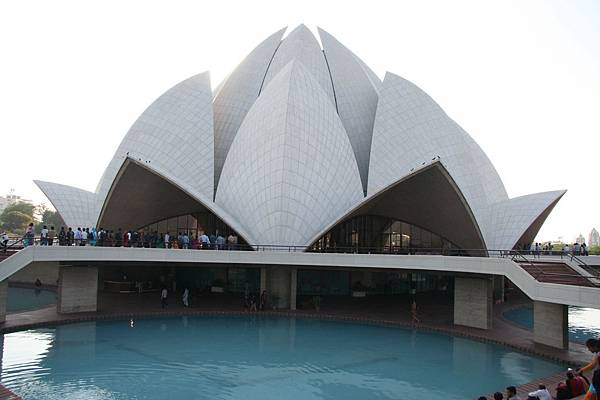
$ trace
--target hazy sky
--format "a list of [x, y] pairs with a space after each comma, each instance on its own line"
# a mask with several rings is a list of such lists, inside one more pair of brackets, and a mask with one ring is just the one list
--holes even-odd
[[0, 126], [2, 174], [0, 181], [0, 196], [14, 188], [16, 193], [40, 202], [50, 203], [31, 181], [37, 179], [63, 183], [93, 191], [103, 171], [130, 126], [150, 103], [173, 85], [197, 73], [210, 70], [213, 88], [264, 38], [284, 26], [292, 28], [302, 22], [315, 31], [321, 25], [365, 61], [382, 78], [388, 70], [415, 82], [437, 101], [447, 113], [472, 135], [494, 163], [511, 197], [548, 190], [569, 189], [540, 232], [538, 238], [573, 240], [580, 232], [587, 236], [592, 227], [600, 228], [599, 182], [600, 108], [600, 1], [368, 1], [185, 1], [22, 1], [0, 2]]

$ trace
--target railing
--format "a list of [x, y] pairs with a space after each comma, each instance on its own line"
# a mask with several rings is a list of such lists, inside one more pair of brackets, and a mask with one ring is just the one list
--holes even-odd
[[594, 276], [596, 279], [600, 278], [600, 272], [593, 267], [589, 265], [586, 263], [576, 255], [571, 253], [570, 257], [572, 262], [574, 260], [577, 264], [587, 272]]
[[[268, 252], [286, 252], [363, 254], [386, 255], [408, 255], [412, 256], [425, 255], [478, 257], [509, 258], [518, 264], [526, 264], [529, 273], [537, 280], [544, 277], [571, 279], [575, 278], [596, 287], [600, 287], [599, 275], [589, 276], [584, 276], [574, 271], [577, 275], [544, 271], [542, 267], [531, 260], [531, 255], [534, 259], [540, 256], [536, 253], [528, 254], [518, 250], [434, 248], [388, 246], [378, 247], [343, 246], [325, 248], [288, 245], [254, 245], [227, 243], [203, 243], [194, 240], [187, 245], [175, 245], [178, 241], [173, 240], [166, 249], [161, 242], [146, 239], [142, 240], [128, 241], [111, 239], [101, 240], [84, 240], [80, 239], [44, 241], [38, 237], [34, 238], [14, 238], [7, 248], [15, 251], [30, 245], [41, 246], [84, 247], [82, 246], [105, 247], [158, 248], [169, 250], [184, 249], [208, 251], [245, 251]], [[575, 255], [571, 255], [572, 259], [584, 266], [584, 262]]]

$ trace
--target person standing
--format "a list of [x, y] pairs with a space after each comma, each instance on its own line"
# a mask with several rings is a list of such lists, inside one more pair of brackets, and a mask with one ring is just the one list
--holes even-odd
[[418, 313], [416, 301], [415, 302], [414, 298], [411, 304], [411, 310], [412, 324], [415, 324], [420, 323], [420, 319], [418, 317]]
[[210, 241], [208, 235], [207, 236], [205, 232], [202, 232], [202, 234], [200, 238], [202, 243], [202, 249], [209, 249], [210, 245]]
[[0, 236], [0, 243], [1, 243], [3, 248], [3, 252], [6, 253], [8, 245], [9, 237], [6, 231], [3, 231], [1, 235]]
[[64, 226], [61, 226], [58, 237], [59, 242], [59, 246], [64, 246], [66, 243], [67, 238], [67, 234], [65, 230]]
[[186, 287], [184, 290], [182, 297], [182, 300], [185, 307], [189, 307], [189, 289]]
[[600, 362], [599, 357], [600, 345], [600, 341], [593, 339], [588, 339], [585, 344], [589, 351], [593, 354], [593, 358], [591, 362], [587, 365], [577, 370], [576, 373], [581, 376], [585, 372], [592, 371], [593, 375], [587, 392], [584, 400], [588, 400], [597, 399], [597, 393], [600, 388]]
[[76, 231], [74, 233], [75, 246], [80, 246], [81, 244], [82, 236], [82, 232], [80, 227], [78, 227]]
[[87, 228], [83, 228], [81, 232], [81, 241], [80, 245], [82, 246], [86, 246], [88, 242], [88, 230]]
[[181, 235], [182, 248], [185, 249], [189, 249], [189, 237], [187, 233], [188, 232], [184, 232], [182, 236]]
[[56, 232], [54, 226], [51, 226], [49, 231], [48, 234], [48, 245], [51, 246], [53, 245], [54, 240], [56, 237]]
[[170, 235], [168, 231], [167, 231], [164, 236], [164, 247], [167, 248], [165, 249], [170, 248]]
[[168, 292], [166, 286], [163, 286], [162, 290], [161, 291], [161, 308], [165, 308], [168, 304], [167, 305], [167, 300]]
[[35, 231], [33, 223], [29, 223], [24, 236], [24, 246], [26, 247], [34, 244], [35, 232]]
[[74, 244], [75, 236], [74, 232], [71, 227], [69, 227], [67, 233], [67, 244], [68, 246], [72, 246]]
[[48, 244], [48, 234], [49, 232], [46, 225], [43, 225], [42, 229], [40, 232], [40, 245], [45, 246], [49, 245]]

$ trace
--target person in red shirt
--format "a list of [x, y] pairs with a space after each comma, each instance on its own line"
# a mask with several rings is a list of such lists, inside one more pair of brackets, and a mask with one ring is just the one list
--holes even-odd
[[580, 376], [576, 376], [572, 371], [568, 371], [567, 374], [566, 385], [570, 390], [572, 397], [576, 397], [586, 393], [588, 386], [585, 380]]

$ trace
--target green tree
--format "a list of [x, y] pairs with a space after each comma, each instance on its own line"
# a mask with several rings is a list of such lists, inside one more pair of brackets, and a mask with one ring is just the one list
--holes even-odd
[[0, 228], [1, 228], [11, 233], [18, 234], [23, 234], [28, 224], [35, 221], [35, 206], [31, 204], [22, 202], [17, 202], [6, 207], [0, 214]]
[[590, 246], [588, 250], [590, 255], [600, 255], [600, 246], [598, 245], [594, 245], [596, 246]]
[[29, 223], [33, 222], [33, 218], [29, 215], [26, 214], [19, 211], [10, 211], [8, 212], [3, 212], [0, 217], [1, 219], [0, 225], [2, 229], [7, 231], [10, 233], [21, 235], [24, 234], [26, 228]]
[[37, 207], [37, 211], [40, 221], [36, 226], [36, 232], [39, 232], [44, 225], [45, 225], [49, 228], [53, 226], [58, 230], [60, 226], [64, 226], [64, 223], [58, 212], [50, 210], [43, 204]]

